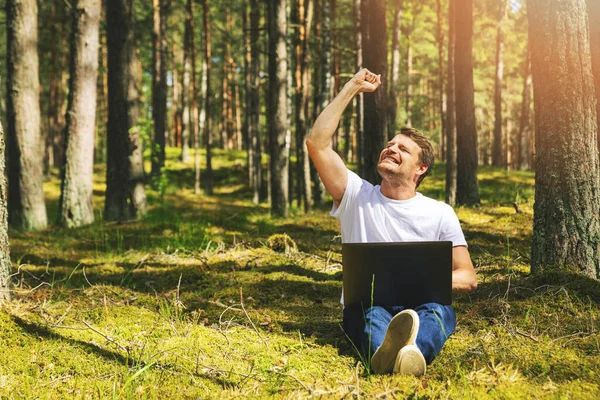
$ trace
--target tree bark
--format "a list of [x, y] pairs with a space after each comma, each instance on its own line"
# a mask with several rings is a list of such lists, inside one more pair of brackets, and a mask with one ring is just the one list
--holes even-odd
[[[365, 176], [365, 170], [364, 163], [365, 159], [364, 154], [364, 96], [362, 92], [354, 98], [354, 107], [356, 116], [355, 125], [356, 147], [356, 157], [358, 161], [359, 176]], [[355, 59], [356, 63], [356, 71], [360, 70], [363, 66], [362, 32], [361, 4], [361, 0], [353, 0], [354, 21], [357, 25], [355, 29], [355, 35], [354, 39], [356, 55]]]
[[165, 162], [165, 153], [167, 122], [167, 57], [168, 47], [166, 31], [167, 29], [167, 15], [169, 7], [169, 0], [153, 0], [153, 49], [152, 114], [154, 129], [154, 145], [152, 151], [152, 175], [160, 179]]
[[[592, 64], [594, 79], [597, 104], [597, 116], [600, 125], [600, 2], [596, 0], [587, 0], [587, 4], [589, 23], [589, 32], [590, 44], [592, 55]], [[598, 138], [598, 144], [600, 148], [600, 132]]]
[[529, 32], [534, 94], [536, 136], [536, 172], [533, 240], [531, 266], [532, 273], [540, 273], [551, 268], [578, 272], [596, 279], [600, 278], [600, 264], [599, 183], [600, 173], [597, 142], [598, 126], [588, 22], [585, 0], [566, 0], [550, 2], [538, 0], [528, 0]]
[[47, 225], [47, 216], [42, 185], [43, 181], [43, 157], [40, 130], [40, 116], [38, 58], [37, 46], [38, 35], [37, 0], [7, 0], [6, 5], [7, 43], [7, 150], [8, 196], [8, 223], [16, 229], [28, 231], [45, 229]]
[[530, 138], [531, 100], [531, 92], [532, 82], [530, 61], [529, 50], [526, 50], [526, 57], [523, 68], [523, 84], [521, 110], [519, 130], [517, 141], [518, 148], [517, 155], [517, 169], [529, 169], [530, 167], [529, 161], [531, 150], [529, 136]]
[[212, 92], [210, 79], [211, 77], [211, 47], [210, 12], [208, 0], [202, 0], [203, 12], [203, 27], [205, 43], [204, 50], [204, 61], [205, 65], [204, 72], [205, 76], [203, 78], [206, 82], [206, 91], [204, 99], [204, 111], [206, 118], [203, 135], [204, 136], [206, 151], [206, 162], [207, 164], [204, 182], [205, 182], [205, 192], [209, 195], [213, 193], [212, 153], [212, 133], [211, 135], [212, 121], [211, 108], [212, 104], [211, 100]]
[[387, 75], [388, 71], [387, 58], [387, 42], [386, 1], [382, 0], [362, 0], [361, 9], [361, 25], [364, 67], [377, 74], [381, 74], [382, 85], [376, 92], [366, 94], [364, 98], [364, 173], [363, 178], [374, 184], [378, 183], [380, 179], [377, 170], [377, 162], [381, 151], [385, 146], [388, 139], [387, 104]]
[[444, 79], [444, 45], [443, 22], [442, 9], [441, 0], [436, 0], [437, 24], [436, 36], [438, 47], [438, 79], [439, 91], [438, 95], [439, 101], [441, 126], [440, 135], [440, 155], [442, 160], [446, 160], [446, 142], [448, 134], [447, 121], [447, 95], [444, 89], [445, 80]]
[[[495, 118], [493, 138], [492, 161], [492, 165], [498, 167], [507, 167], [505, 162], [506, 158], [503, 154], [502, 109], [502, 93], [504, 62], [503, 58], [504, 48], [504, 38], [503, 23], [506, 12], [506, 0], [499, 0], [499, 10], [497, 18], [497, 30], [496, 53], [496, 66], [495, 81], [494, 102]], [[507, 147], [508, 145], [508, 131], [507, 133]]]
[[136, 54], [134, 30], [135, 18], [133, 0], [108, 0], [107, 6], [108, 78], [108, 96], [109, 102], [107, 168], [106, 180], [107, 184], [104, 217], [106, 221], [121, 221], [141, 216], [145, 213], [146, 205], [141, 139], [139, 129], [136, 125], [139, 115], [139, 66]]
[[0, 302], [10, 301], [10, 277], [11, 267], [10, 250], [8, 232], [8, 220], [7, 197], [7, 184], [5, 172], [5, 144], [3, 127], [0, 121]]
[[477, 137], [475, 120], [472, 52], [473, 23], [472, 16], [472, 0], [455, 0], [455, 28], [455, 99], [457, 134], [457, 204], [468, 205], [476, 205], [480, 202], [478, 190], [477, 173], [478, 159], [477, 150]]
[[94, 221], [93, 198], [93, 179], [94, 143], [96, 123], [96, 110], [100, 22], [101, 14], [101, 0], [73, 0], [72, 5], [72, 24], [70, 54], [71, 54], [67, 122], [65, 137], [66, 148], [59, 205], [58, 225], [71, 228], [89, 224]]
[[189, 148], [192, 128], [192, 103], [191, 99], [192, 85], [192, 30], [193, 25], [191, 11], [191, 7], [188, 0], [186, 4], [183, 55], [183, 80], [181, 97], [182, 119], [182, 126], [181, 161], [185, 163], [190, 160]]
[[289, 146], [286, 142], [286, 133], [288, 121], [287, 104], [287, 47], [285, 39], [287, 32], [286, 0], [274, 0], [269, 3], [268, 25], [269, 29], [269, 69], [268, 118], [270, 153], [270, 165], [271, 177], [270, 181], [271, 193], [271, 214], [277, 217], [288, 217], [288, 169]]
[[401, 56], [401, 41], [402, 31], [401, 26], [402, 22], [403, 0], [394, 0], [394, 18], [392, 36], [392, 67], [390, 81], [390, 95], [389, 102], [390, 106], [389, 121], [390, 122], [389, 129], [390, 132], [396, 132], [397, 128], [397, 120], [398, 102], [400, 95], [400, 78]]
[[192, 0], [188, 0], [186, 5], [187, 13], [190, 18], [185, 22], [189, 26], [190, 34], [190, 40], [191, 72], [191, 115], [190, 122], [191, 124], [190, 131], [192, 138], [194, 149], [194, 194], [200, 194], [200, 161], [199, 148], [200, 144], [199, 129], [199, 116], [198, 93], [196, 74], [197, 74], [195, 32], [195, 22], [194, 3]]

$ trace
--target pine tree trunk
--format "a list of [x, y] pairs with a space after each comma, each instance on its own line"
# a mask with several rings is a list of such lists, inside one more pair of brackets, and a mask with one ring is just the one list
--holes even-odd
[[531, 152], [530, 140], [529, 139], [530, 135], [531, 93], [532, 82], [530, 62], [529, 50], [526, 50], [526, 56], [523, 69], [523, 84], [521, 110], [518, 138], [517, 165], [517, 169], [529, 169], [529, 155]]
[[269, 67], [268, 122], [270, 143], [270, 165], [271, 177], [270, 181], [271, 193], [271, 214], [278, 217], [288, 217], [288, 168], [289, 147], [286, 142], [286, 134], [288, 122], [287, 101], [287, 47], [285, 39], [287, 32], [287, 21], [286, 10], [287, 0], [274, 0], [269, 3], [268, 25], [269, 29]]
[[[108, 79], [107, 66], [108, 62], [107, 51], [107, 42], [105, 30], [101, 29], [100, 34], [99, 76], [97, 86], [97, 93], [98, 99], [96, 129], [95, 151], [94, 162], [99, 163], [106, 163], [107, 139], [108, 107]], [[105, 20], [105, 7], [102, 8], [101, 20]]]
[[[365, 160], [364, 151], [364, 95], [361, 93], [354, 98], [354, 107], [356, 116], [355, 125], [356, 147], [356, 157], [358, 161], [359, 176], [365, 176], [365, 168], [364, 164]], [[354, 21], [357, 25], [355, 29], [355, 41], [354, 39], [356, 55], [355, 59], [356, 63], [356, 71], [360, 70], [363, 65], [362, 33], [361, 0], [353, 0]]]
[[120, 221], [140, 216], [145, 213], [146, 205], [141, 141], [139, 129], [136, 125], [139, 114], [139, 66], [136, 55], [134, 29], [135, 18], [133, 0], [120, 1], [112, 0], [107, 2], [108, 77], [108, 96], [109, 102], [107, 168], [106, 180], [107, 184], [104, 217], [106, 221]]
[[[600, 2], [597, 0], [587, 0], [587, 4], [589, 23], [589, 32], [590, 44], [592, 55], [592, 65], [594, 77], [595, 89], [597, 104], [597, 114], [599, 123], [600, 125]], [[600, 148], [600, 133], [599, 131], [598, 140], [598, 144]]]
[[374, 184], [380, 181], [377, 169], [377, 162], [381, 151], [385, 146], [388, 139], [387, 104], [387, 75], [388, 71], [387, 58], [387, 42], [386, 1], [382, 0], [362, 0], [361, 7], [361, 25], [364, 67], [377, 74], [381, 74], [382, 85], [376, 92], [366, 94], [364, 98], [364, 173], [363, 178]]
[[472, 0], [456, 0], [455, 7], [455, 59], [455, 100], [457, 135], [457, 204], [468, 205], [474, 205], [480, 202], [478, 190], [477, 173], [478, 162], [476, 125], [475, 120], [472, 51], [473, 24], [472, 15]]
[[96, 124], [96, 108], [99, 46], [99, 35], [101, 12], [101, 0], [73, 0], [72, 5], [72, 24], [70, 54], [71, 54], [67, 122], [65, 137], [66, 153], [62, 176], [61, 194], [59, 204], [58, 224], [70, 228], [89, 224], [94, 221], [94, 214], [92, 197], [93, 191], [93, 182], [94, 140]]
[[504, 62], [503, 58], [504, 48], [504, 38], [503, 23], [506, 12], [506, 0], [499, 0], [499, 9], [497, 21], [496, 61], [494, 101], [495, 118], [493, 139], [492, 158], [492, 165], [498, 167], [506, 167], [505, 158], [503, 154], [502, 109], [502, 92], [503, 78]]
[[167, 122], [167, 53], [168, 49], [166, 32], [167, 16], [169, 5], [169, 0], [153, 0], [153, 53], [152, 110], [152, 114], [154, 126], [154, 145], [152, 151], [152, 175], [160, 179], [165, 162], [165, 153]]
[[204, 54], [204, 59], [205, 67], [204, 71], [205, 75], [202, 79], [206, 81], [206, 91], [204, 99], [204, 105], [206, 120], [203, 133], [205, 142], [206, 152], [206, 162], [207, 164], [204, 182], [205, 182], [205, 190], [206, 194], [211, 195], [213, 191], [212, 154], [212, 136], [211, 132], [212, 124], [211, 106], [212, 106], [211, 98], [212, 94], [210, 78], [211, 78], [211, 42], [210, 17], [210, 12], [208, 0], [202, 0], [203, 12], [203, 28], [205, 41]]
[[0, 303], [6, 301], [10, 301], [10, 278], [11, 266], [10, 251], [8, 233], [8, 220], [7, 197], [7, 184], [5, 170], [5, 148], [4, 133], [1, 121], [0, 124]]
[[200, 194], [200, 163], [199, 148], [200, 144], [199, 129], [199, 116], [198, 93], [197, 81], [196, 77], [197, 71], [196, 57], [195, 30], [195, 22], [194, 3], [192, 0], [188, 0], [186, 5], [187, 13], [190, 17], [189, 23], [186, 19], [186, 23], [189, 24], [190, 35], [191, 61], [191, 122], [190, 133], [191, 133], [194, 149], [194, 177], [195, 175], [194, 194]]
[[253, 194], [253, 203], [258, 204], [261, 199], [262, 169], [261, 159], [262, 155], [261, 149], [260, 120], [261, 111], [260, 104], [260, 53], [259, 42], [260, 4], [260, 0], [251, 0], [250, 5], [250, 62], [248, 104], [247, 112], [249, 117], [248, 125], [249, 147], [250, 156], [249, 161], [250, 186]]
[[551, 2], [536, 0], [528, 0], [529, 32], [534, 95], [536, 135], [536, 170], [533, 240], [531, 266], [532, 273], [540, 273], [551, 268], [578, 272], [596, 279], [600, 278], [600, 264], [599, 183], [600, 173], [597, 142], [598, 126], [591, 53], [585, 0], [567, 0]]
[[191, 96], [192, 87], [191, 83], [192, 77], [192, 58], [191, 54], [192, 50], [192, 15], [190, 15], [190, 8], [186, 3], [185, 26], [184, 30], [183, 67], [183, 80], [181, 97], [182, 119], [182, 126], [181, 161], [186, 163], [190, 160], [189, 148], [192, 126], [192, 111]]
[[441, 127], [440, 134], [440, 154], [442, 160], [446, 160], [446, 142], [448, 134], [447, 121], [447, 100], [446, 93], [444, 89], [445, 80], [444, 79], [444, 45], [443, 22], [442, 9], [441, 0], [436, 0], [437, 24], [436, 36], [438, 47], [438, 71], [439, 77], [438, 81], [439, 89], [438, 98], [440, 110]]
[[8, 222], [13, 228], [27, 231], [44, 229], [47, 225], [47, 216], [42, 185], [43, 181], [43, 161], [40, 125], [38, 58], [37, 46], [38, 35], [37, 0], [6, 0], [7, 47], [7, 134], [8, 216]]
[[394, 19], [392, 35], [392, 67], [390, 81], [390, 97], [389, 102], [390, 106], [389, 121], [390, 122], [389, 129], [390, 132], [397, 132], [397, 120], [398, 102], [400, 95], [400, 79], [401, 57], [401, 38], [402, 34], [401, 30], [403, 6], [403, 0], [394, 0]]

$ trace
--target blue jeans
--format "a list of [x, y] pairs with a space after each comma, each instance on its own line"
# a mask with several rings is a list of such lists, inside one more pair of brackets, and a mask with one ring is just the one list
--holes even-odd
[[[375, 306], [364, 309], [359, 305], [345, 307], [343, 313], [343, 326], [344, 330], [365, 361], [369, 361], [374, 352], [383, 342], [387, 328], [393, 316], [406, 308], [402, 306], [383, 307]], [[420, 322], [416, 343], [428, 365], [439, 354], [447, 338], [456, 330], [456, 318], [453, 308], [435, 303], [427, 303], [413, 309], [419, 314]]]

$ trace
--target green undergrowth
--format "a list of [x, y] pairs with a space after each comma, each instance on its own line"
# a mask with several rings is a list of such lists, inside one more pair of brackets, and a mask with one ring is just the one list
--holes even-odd
[[[216, 190], [213, 196], [194, 195], [191, 165], [175, 161], [178, 154], [171, 149], [166, 179], [160, 190], [149, 191], [150, 211], [142, 220], [121, 224], [101, 222], [103, 175], [98, 169], [95, 193], [98, 221], [90, 226], [71, 230], [54, 228], [38, 233], [11, 232], [14, 300], [0, 310], [0, 395], [4, 398], [337, 398], [411, 398], [592, 399], [600, 397], [600, 350], [599, 323], [600, 283], [573, 274], [554, 272], [539, 276], [528, 275], [533, 205], [533, 174], [484, 169], [480, 173], [482, 207], [457, 209], [480, 278], [477, 292], [455, 296], [454, 303], [458, 318], [458, 328], [423, 378], [369, 375], [341, 330], [341, 247], [337, 222], [328, 215], [328, 204], [306, 215], [293, 206], [289, 219], [272, 219], [265, 204], [253, 205], [243, 172], [244, 154], [216, 157]], [[424, 181], [422, 190], [426, 195], [443, 198], [443, 165]], [[58, 197], [58, 181], [54, 178], [45, 185], [50, 215]]]

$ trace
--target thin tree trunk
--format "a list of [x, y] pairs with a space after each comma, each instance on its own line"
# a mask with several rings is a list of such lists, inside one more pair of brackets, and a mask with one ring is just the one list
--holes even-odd
[[200, 138], [199, 137], [199, 115], [197, 76], [195, 32], [194, 2], [192, 0], [188, 0], [186, 6], [189, 17], [189, 22], [186, 18], [186, 24], [188, 25], [190, 33], [190, 46], [191, 68], [191, 124], [190, 135], [191, 133], [194, 149], [194, 170], [195, 182], [194, 186], [196, 195], [200, 193], [200, 170], [199, 147]]
[[186, 1], [185, 27], [184, 30], [183, 67], [183, 80], [181, 97], [182, 119], [182, 126], [181, 161], [185, 163], [190, 160], [189, 148], [192, 128], [192, 103], [191, 99], [192, 85], [192, 45], [193, 25], [191, 11], [191, 5]]
[[212, 124], [211, 105], [211, 98], [212, 94], [210, 78], [211, 76], [211, 52], [210, 17], [210, 12], [208, 0], [202, 0], [203, 12], [203, 26], [205, 42], [204, 53], [205, 70], [206, 88], [206, 95], [204, 98], [204, 106], [206, 118], [204, 135], [206, 151], [206, 162], [207, 164], [204, 182], [205, 182], [205, 193], [211, 195], [213, 192], [212, 153], [212, 137], [211, 130]]
[[364, 110], [364, 159], [365, 173], [362, 178], [374, 184], [380, 181], [377, 169], [377, 162], [381, 151], [385, 146], [388, 139], [387, 104], [387, 76], [388, 72], [387, 57], [387, 43], [386, 0], [362, 0], [361, 19], [362, 43], [363, 47], [364, 67], [377, 74], [381, 74], [382, 85], [375, 93], [365, 95]]
[[517, 169], [527, 169], [530, 167], [529, 162], [529, 155], [531, 151], [529, 136], [530, 136], [531, 92], [532, 82], [530, 61], [529, 50], [527, 50], [523, 70], [523, 85], [521, 109], [520, 123], [518, 136]]
[[536, 170], [533, 242], [532, 246], [531, 269], [533, 274], [555, 269], [577, 272], [596, 279], [600, 278], [600, 223], [599, 181], [600, 175], [597, 138], [598, 125], [591, 52], [589, 38], [589, 23], [584, 0], [567, 0], [559, 2], [528, 0], [529, 32], [534, 95], [536, 135]]
[[[365, 176], [365, 167], [364, 163], [365, 159], [364, 152], [364, 96], [362, 92], [354, 98], [354, 106], [356, 117], [355, 127], [356, 145], [356, 157], [358, 161], [359, 176]], [[357, 71], [361, 69], [363, 65], [362, 33], [361, 0], [353, 0], [354, 21], [357, 25], [355, 29], [355, 35], [354, 39], [356, 55], [355, 59]]]
[[472, 52], [473, 21], [472, 16], [472, 0], [456, 0], [455, 7], [455, 24], [456, 30], [455, 35], [455, 98], [457, 133], [457, 204], [474, 205], [480, 202], [478, 190], [477, 173], [478, 160], [477, 149], [477, 138], [475, 118]]
[[392, 56], [391, 61], [392, 65], [390, 81], [390, 97], [389, 101], [390, 107], [389, 120], [390, 124], [389, 129], [390, 132], [397, 132], [397, 118], [398, 106], [400, 95], [400, 79], [401, 57], [401, 44], [402, 28], [401, 30], [403, 7], [403, 0], [393, 0], [394, 10], [394, 15], [392, 37]]
[[260, 105], [260, 59], [259, 36], [260, 10], [260, 0], [251, 0], [250, 5], [250, 61], [248, 107], [249, 123], [248, 121], [249, 149], [251, 155], [248, 162], [253, 165], [249, 168], [250, 180], [250, 184], [253, 194], [253, 203], [258, 204], [261, 200], [262, 166], [261, 160], [262, 154], [261, 150], [260, 119], [261, 110]]
[[38, 34], [37, 2], [33, 0], [7, 0], [6, 5], [7, 45], [7, 121], [7, 159], [9, 224], [14, 228], [27, 231], [44, 229], [48, 225], [42, 185], [43, 181], [43, 161], [40, 125], [38, 58], [37, 46]]
[[0, 302], [11, 301], [10, 288], [11, 290], [10, 281], [11, 265], [9, 239], [8, 234], [8, 219], [7, 196], [7, 184], [5, 170], [5, 144], [3, 127], [0, 121]]
[[167, 53], [168, 49], [166, 31], [167, 16], [169, 5], [169, 0], [153, 0], [153, 49], [152, 114], [154, 126], [154, 145], [152, 149], [152, 175], [158, 178], [159, 182], [165, 162], [165, 153], [167, 122]]
[[135, 44], [134, 27], [135, 19], [133, 0], [107, 2], [107, 26], [109, 89], [108, 96], [109, 100], [107, 170], [106, 180], [107, 184], [104, 218], [109, 221], [125, 220], [143, 215], [146, 208], [141, 140], [139, 129], [136, 125], [139, 114], [139, 66], [135, 52]]
[[439, 77], [438, 81], [439, 89], [438, 98], [440, 110], [441, 123], [440, 138], [440, 154], [442, 160], [446, 160], [446, 141], [448, 136], [447, 119], [447, 95], [444, 89], [445, 80], [444, 79], [444, 45], [443, 20], [441, 0], [436, 0], [437, 24], [436, 36], [438, 47], [438, 71]]
[[274, 0], [269, 3], [269, 14], [268, 18], [269, 34], [269, 81], [268, 106], [270, 149], [271, 193], [271, 211], [274, 216], [281, 217], [288, 217], [288, 167], [289, 147], [286, 142], [286, 133], [288, 121], [287, 102], [287, 46], [285, 40], [287, 32], [286, 0]]
[[67, 123], [65, 136], [66, 150], [64, 166], [62, 172], [62, 183], [59, 204], [58, 224], [67, 227], [77, 227], [94, 222], [94, 214], [92, 197], [93, 191], [93, 167], [94, 139], [96, 124], [96, 107], [99, 47], [99, 33], [101, 13], [101, 0], [73, 0], [72, 5], [72, 24], [70, 54], [71, 52]]
[[173, 124], [170, 142], [172, 146], [179, 147], [181, 143], [180, 142], [182, 128], [181, 125], [180, 99], [181, 101], [179, 71], [177, 66], [175, 42], [173, 40], [171, 44], [171, 57], [172, 91], [172, 124]]
[[[99, 76], [97, 84], [98, 88], [97, 92], [98, 98], [96, 129], [95, 151], [94, 162], [99, 163], [106, 163], [107, 138], [108, 108], [108, 79], [107, 66], [108, 62], [107, 51], [107, 40], [105, 30], [101, 29], [100, 34], [100, 53]], [[101, 20], [106, 20], [104, 8], [103, 6]]]
[[506, 12], [506, 0], [499, 0], [499, 10], [497, 20], [496, 62], [494, 101], [495, 119], [493, 138], [492, 159], [492, 165], [498, 167], [506, 167], [505, 162], [506, 157], [503, 154], [502, 109], [502, 93], [503, 77], [504, 63], [503, 59], [504, 47], [504, 38], [503, 23]]

